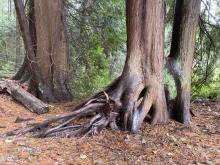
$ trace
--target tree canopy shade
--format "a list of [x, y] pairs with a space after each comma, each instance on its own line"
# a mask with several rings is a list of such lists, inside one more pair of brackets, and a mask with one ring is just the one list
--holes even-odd
[[[185, 124], [189, 125], [191, 121], [191, 116], [189, 108], [190, 100], [191, 78], [192, 66], [195, 43], [196, 26], [198, 21], [201, 0], [176, 0], [176, 6], [173, 27], [171, 50], [166, 62], [169, 70], [175, 80], [177, 93], [173, 107], [169, 107], [169, 98], [165, 93], [165, 88], [163, 80], [164, 59], [164, 0], [126, 0], [126, 7], [127, 43], [127, 53], [126, 60], [122, 74], [112, 83], [102, 91], [98, 93], [75, 108], [73, 112], [57, 116], [49, 119], [37, 125], [13, 132], [16, 134], [23, 134], [31, 131], [35, 133], [35, 136], [41, 137], [52, 136], [68, 136], [96, 134], [108, 125], [113, 129], [119, 129], [128, 130], [136, 133], [145, 119], [153, 124], [165, 124], [172, 118]], [[63, 30], [63, 26], [59, 21], [61, 15], [57, 16], [58, 21], [52, 19], [51, 22], [42, 17], [34, 16], [37, 24], [39, 20], [39, 25], [35, 25], [36, 31], [37, 41], [40, 40], [39, 47], [37, 43], [37, 52], [46, 50], [50, 51], [47, 46], [50, 42], [50, 40], [54, 31], [47, 31], [47, 28], [51, 30], [53, 25], [57, 25], [62, 35], [54, 40], [60, 45], [57, 39], [61, 39], [64, 35]], [[56, 12], [52, 15], [58, 14], [57, 10], [52, 8], [57, 5], [49, 5], [49, 2], [37, 1], [42, 8], [40, 11], [48, 11], [42, 9], [47, 6], [51, 8], [51, 13]], [[49, 67], [46, 58], [49, 58], [46, 53], [37, 54], [32, 57], [33, 59], [42, 57], [45, 66], [44, 71]], [[31, 35], [26, 25], [23, 29], [23, 36], [29, 38], [25, 35]], [[39, 78], [43, 83], [47, 78], [40, 72]], [[62, 53], [66, 50], [64, 45], [61, 50], [62, 57], [61, 60], [66, 59]], [[83, 117], [88, 117], [79, 124], [77, 121]], [[25, 10], [17, 7], [18, 13]], [[19, 5], [18, 1], [15, 1], [15, 5]], [[58, 5], [63, 1], [56, 1]], [[19, 17], [24, 16], [24, 11]], [[45, 83], [47, 87], [51, 86], [47, 83]], [[20, 20], [21, 29], [23, 24]], [[38, 8], [34, 8], [36, 13]], [[66, 66], [66, 62], [61, 64]], [[50, 71], [46, 74], [50, 76]], [[51, 36], [43, 38], [50, 34]], [[25, 30], [29, 33], [25, 34]], [[35, 68], [40, 70], [43, 68]]]

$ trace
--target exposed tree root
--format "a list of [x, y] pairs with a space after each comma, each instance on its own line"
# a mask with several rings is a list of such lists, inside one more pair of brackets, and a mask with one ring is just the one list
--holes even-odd
[[[19, 136], [23, 135], [29, 132], [32, 132], [34, 137], [38, 137], [59, 136], [64, 136], [71, 137], [69, 136], [88, 135], [93, 135], [98, 133], [105, 127], [110, 124], [111, 128], [112, 127], [117, 124], [113, 124], [117, 115], [114, 111], [115, 106], [115, 102], [104, 92], [100, 92], [94, 97], [90, 99], [84, 103], [78, 106], [73, 112], [64, 114], [50, 118], [46, 120], [41, 123], [30, 126], [23, 129], [14, 130], [4, 134], [0, 134], [0, 137], [4, 137], [16, 135]], [[90, 119], [82, 120], [82, 118], [88, 117], [89, 115]], [[80, 122], [81, 119], [83, 122]]]
[[[126, 1], [126, 12], [128, 36], [127, 37], [127, 54], [126, 61], [122, 75], [108, 87], [104, 91], [100, 92], [77, 107], [75, 109], [72, 113], [64, 114], [47, 120], [41, 123], [16, 132], [17, 135], [22, 135], [29, 132], [33, 132], [34, 136], [38, 137], [59, 136], [83, 136], [96, 134], [109, 125], [113, 129], [120, 129], [132, 131], [134, 133], [138, 131], [146, 116], [149, 116], [151, 124], [160, 124], [167, 123], [169, 120], [164, 89], [163, 80], [164, 48], [163, 43], [164, 32], [163, 34], [164, 24], [164, 7], [162, 1], [155, 1], [154, 3], [145, 0], [131, 1]], [[147, 14], [153, 12], [153, 15]], [[47, 94], [50, 92], [44, 92]]]
[[[169, 116], [168, 118], [167, 112], [162, 110], [158, 103], [158, 102], [162, 100], [158, 99], [155, 103], [153, 100], [150, 93], [144, 88], [143, 83], [135, 83], [136, 85], [127, 84], [130, 86], [135, 88], [129, 88], [125, 86], [121, 86], [122, 82], [120, 78], [119, 78], [103, 91], [98, 93], [80, 105], [76, 107], [74, 111], [70, 113], [62, 114], [48, 119], [40, 123], [29, 126], [25, 128], [9, 132], [5, 134], [1, 134], [0, 137], [4, 137], [16, 135], [21, 136], [30, 132], [33, 133], [33, 137], [46, 137], [57, 136], [61, 137], [82, 136], [95, 135], [99, 133], [103, 128], [109, 127], [114, 130], [122, 129], [137, 132], [146, 115], [151, 116], [151, 121], [153, 124], [162, 123], [167, 123]], [[149, 115], [150, 110], [154, 112]]]

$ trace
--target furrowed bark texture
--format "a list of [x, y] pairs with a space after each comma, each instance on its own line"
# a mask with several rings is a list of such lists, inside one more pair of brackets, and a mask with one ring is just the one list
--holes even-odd
[[[37, 89], [41, 89], [40, 90], [43, 96], [44, 94], [42, 93], [49, 93], [50, 89], [43, 83], [43, 80], [41, 75], [39, 72], [39, 68], [40, 68], [36, 60], [35, 52], [34, 51], [33, 44], [29, 27], [27, 19], [25, 14], [23, 1], [21, 0], [14, 0], [15, 7], [20, 28], [26, 51], [27, 56], [23, 64], [22, 69], [24, 70], [19, 70], [20, 74], [15, 76], [19, 76], [23, 77], [24, 74], [23, 74], [26, 69], [28, 69], [28, 71], [30, 71], [32, 80], [30, 81], [34, 82], [35, 87], [33, 88]], [[28, 67], [26, 66], [29, 65]]]
[[172, 114], [175, 119], [187, 125], [189, 125], [191, 121], [190, 109], [190, 101], [191, 81], [192, 65], [194, 52], [196, 32], [196, 26], [198, 21], [200, 9], [200, 0], [177, 0], [176, 3], [175, 13], [173, 26], [173, 30], [171, 48], [170, 54], [168, 58], [168, 61], [171, 73], [173, 74], [176, 84], [177, 90], [177, 94], [176, 103], [173, 110]]
[[67, 88], [68, 78], [69, 67], [68, 60], [68, 52], [67, 41], [65, 31], [64, 19], [65, 19], [64, 11], [64, 7], [63, 0], [55, 0], [51, 1], [39, 0], [34, 0], [35, 25], [36, 27], [36, 45], [37, 43], [36, 53], [37, 63], [41, 66], [39, 72], [41, 73], [44, 84], [49, 88], [50, 93], [46, 93], [40, 96], [44, 100], [49, 101], [66, 101], [71, 100], [72, 97], [68, 87]]
[[[117, 129], [119, 127], [133, 132], [137, 132], [146, 116], [149, 117], [152, 124], [158, 124], [167, 123], [169, 119], [166, 103], [163, 80], [163, 66], [164, 46], [163, 42], [164, 38], [164, 0], [127, 0], [126, 4], [127, 32], [128, 41], [127, 42], [127, 56], [125, 65], [121, 76], [116, 80], [102, 92], [99, 93], [84, 103], [80, 107], [91, 105], [95, 102], [99, 102], [100, 99], [104, 105], [100, 106], [111, 116], [108, 122], [113, 129]], [[106, 103], [102, 101], [106, 99], [111, 101]]]
[[168, 120], [168, 115], [165, 97], [163, 81], [163, 76], [164, 40], [164, 0], [127, 0], [127, 20], [128, 42], [128, 51], [126, 63], [122, 76], [125, 79], [124, 84], [129, 84], [129, 93], [125, 96], [127, 99], [126, 104], [128, 104], [128, 112], [130, 111], [130, 107], [133, 107], [132, 128], [131, 126], [132, 131], [136, 132], [139, 128], [144, 119], [151, 109], [152, 113], [151, 120], [153, 124], [160, 123], [166, 123]]
[[[40, 76], [37, 71], [39, 68], [39, 66], [37, 65], [34, 51], [32, 43], [31, 35], [30, 34], [28, 22], [24, 12], [24, 5], [22, 0], [14, 0], [15, 7], [17, 15], [17, 18], [19, 23], [22, 36], [22, 37], [24, 41], [24, 45], [27, 52], [27, 57], [25, 61], [24, 62], [23, 67], [26, 68], [27, 62], [28, 59], [29, 63], [33, 77], [39, 81], [40, 77]], [[23, 71], [24, 70], [20, 71], [23, 72]], [[18, 74], [17, 76], [19, 76]]]
[[22, 0], [14, 1], [15, 4], [17, 15], [21, 30], [26, 50], [27, 50], [27, 55], [21, 68], [18, 72], [13, 78], [22, 82], [29, 81], [30, 83], [29, 87], [30, 87], [29, 91], [39, 98], [47, 102], [68, 101], [72, 99], [72, 96], [69, 88], [68, 87], [68, 73], [69, 69], [68, 58], [68, 51], [66, 35], [65, 30], [65, 20], [63, 0], [46, 1], [42, 0], [33, 0], [29, 2], [29, 24], [24, 12], [24, 5]]

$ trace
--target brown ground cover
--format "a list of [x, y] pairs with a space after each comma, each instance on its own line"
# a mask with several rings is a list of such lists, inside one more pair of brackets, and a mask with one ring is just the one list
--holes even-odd
[[[153, 164], [172, 165], [177, 164], [186, 165], [191, 164], [200, 165], [205, 164], [216, 165], [220, 164], [220, 102], [214, 101], [204, 101], [197, 103], [192, 103], [191, 108], [196, 115], [193, 119], [193, 123], [191, 127], [184, 127], [182, 124], [172, 121], [167, 125], [157, 125], [153, 126], [146, 123], [142, 126], [142, 131], [138, 134], [133, 134], [121, 131], [113, 131], [106, 129], [101, 132], [99, 136], [80, 138], [44, 138], [46, 139], [31, 138], [29, 134], [19, 138], [13, 137], [4, 138], [0, 139], [0, 165], [27, 165], [31, 164], [50, 165], [79, 165], [83, 164], [87, 165], [91, 164], [102, 165], [115, 165]], [[0, 133], [23, 127], [30, 123], [36, 123], [56, 114], [71, 111], [73, 103], [69, 103], [50, 106], [50, 113], [43, 115], [36, 115], [29, 112], [22, 106], [14, 101], [8, 96], [4, 95], [0, 95]], [[16, 117], [34, 117], [34, 120], [28, 121], [21, 123], [15, 123]]]

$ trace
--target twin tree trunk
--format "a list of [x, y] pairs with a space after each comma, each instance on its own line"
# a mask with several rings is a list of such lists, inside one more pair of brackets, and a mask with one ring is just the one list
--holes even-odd
[[126, 64], [122, 76], [122, 82], [124, 87], [125, 92], [122, 99], [126, 108], [125, 119], [125, 127], [127, 124], [127, 115], [129, 115], [131, 119], [130, 121], [131, 129], [134, 132], [138, 131], [141, 124], [148, 113], [152, 108], [151, 117], [151, 121], [153, 124], [160, 123], [167, 123], [169, 118], [167, 108], [165, 95], [163, 82], [164, 46], [164, 2], [161, 0], [149, 1], [151, 0], [127, 0], [127, 33], [128, 31], [127, 55]]
[[[33, 93], [38, 97], [47, 102], [65, 101], [69, 101], [72, 97], [70, 91], [68, 87], [68, 78], [69, 66], [68, 61], [69, 55], [68, 51], [66, 31], [65, 24], [65, 18], [64, 5], [62, 0], [47, 1], [43, 0], [31, 0], [29, 3], [30, 11], [29, 15], [30, 17], [29, 26], [27, 20], [27, 19], [24, 13], [24, 6], [22, 0], [14, 0], [15, 4], [19, 22], [21, 29], [22, 34], [23, 32], [24, 43], [28, 54], [26, 59], [21, 69], [20, 74], [15, 79], [19, 78], [23, 79], [26, 74], [25, 70], [29, 70], [31, 73], [31, 78], [30, 88]], [[25, 78], [26, 81], [29, 78]], [[29, 64], [29, 68], [27, 64]]]
[[[113, 129], [122, 129], [137, 132], [146, 117], [152, 124], [160, 124], [167, 123], [170, 118], [165, 95], [163, 79], [164, 57], [164, 0], [126, 0], [126, 6], [127, 30], [127, 56], [126, 61], [122, 75], [103, 91], [94, 96], [75, 108], [73, 112], [56, 116], [30, 128], [26, 128], [21, 131], [15, 132], [15, 134], [24, 134], [28, 132], [34, 132], [36, 136], [41, 137], [62, 135], [60, 136], [72, 136], [86, 134], [94, 134], [100, 131], [108, 125]], [[171, 52], [167, 62], [170, 70], [175, 79], [178, 93], [176, 100], [175, 108], [172, 111], [172, 117], [185, 124], [189, 124], [191, 119], [189, 110], [191, 81], [191, 71], [195, 41], [195, 36], [196, 24], [198, 19], [200, 4], [200, 0], [177, 0], [171, 49]], [[44, 48], [42, 51], [47, 48], [48, 42], [44, 43], [39, 35], [40, 46]], [[89, 117], [86, 122], [79, 124], [76, 120], [86, 116]], [[42, 22], [51, 26], [50, 20], [48, 23], [42, 18]], [[43, 0], [38, 0], [40, 6]], [[46, 30], [40, 24], [42, 31]], [[48, 67], [44, 68], [47, 72]]]

